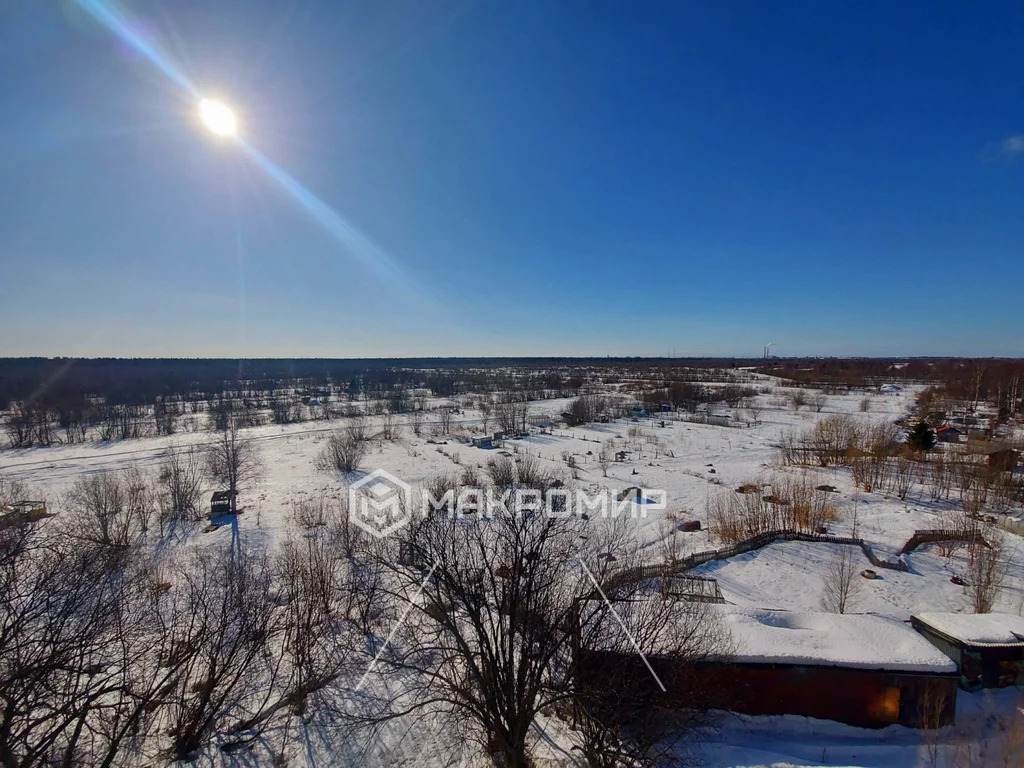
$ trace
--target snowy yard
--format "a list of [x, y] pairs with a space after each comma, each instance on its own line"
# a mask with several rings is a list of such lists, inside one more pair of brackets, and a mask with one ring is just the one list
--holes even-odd
[[[869, 493], [855, 486], [849, 468], [780, 467], [778, 444], [784, 433], [805, 431], [827, 415], [841, 413], [865, 423], [891, 421], [912, 411], [912, 390], [872, 395], [867, 414], [859, 407], [864, 394], [830, 395], [819, 413], [809, 408], [795, 412], [785, 401], [780, 386], [765, 377], [756, 421], [742, 412], [731, 428], [680, 420], [672, 412], [502, 440], [498, 448], [476, 448], [465, 439], [481, 432], [484, 415], [469, 408], [453, 420], [449, 434], [428, 435], [439, 428], [428, 419], [420, 436], [414, 435], [408, 417], [397, 417], [401, 432], [396, 440], [373, 439], [359, 471], [347, 477], [318, 470], [314, 464], [329, 434], [346, 420], [251, 428], [244, 433], [255, 438], [265, 469], [260, 482], [242, 489], [238, 524], [189, 538], [197, 547], [228, 542], [236, 534], [272, 549], [281, 543], [297, 503], [313, 498], [343, 499], [349, 482], [380, 468], [416, 487], [441, 474], [483, 469], [496, 455], [532, 456], [577, 488], [618, 492], [632, 486], [665, 491], [665, 509], [636, 505], [629, 524], [648, 564], [723, 546], [709, 530], [708, 507], [714, 497], [735, 493], [741, 484], [801, 476], [836, 487], [830, 498], [840, 514], [827, 528], [831, 534], [862, 537], [883, 558], [894, 559], [914, 530], [941, 527], [939, 514], [949, 503], [930, 501], [922, 486], [916, 484], [903, 501], [881, 490]], [[708, 766], [776, 766], [851, 765], [883, 768], [919, 764], [924, 748], [921, 733], [897, 726], [875, 731], [802, 718], [723, 715], [719, 728], [708, 735], [702, 754]], [[819, 611], [826, 574], [837, 553], [850, 545], [795, 541], [780, 542], [725, 560], [715, 560], [697, 568], [693, 574], [717, 579], [726, 601], [742, 609], [779, 609], [807, 613]], [[205, 446], [210, 434], [198, 432], [120, 442], [0, 451], [0, 476], [25, 482], [59, 514], [64, 496], [79, 477], [136, 466], [144, 472], [155, 472], [169, 446]], [[967, 572], [966, 549], [944, 558], [935, 545], [926, 545], [905, 556], [908, 572], [886, 570], [875, 580], [857, 579], [852, 611], [905, 623], [913, 613], [970, 611], [970, 599], [950, 578]], [[340, 754], [353, 763], [380, 765], [475, 765], [457, 741], [418, 725], [393, 722], [380, 732], [374, 744], [344, 744], [314, 731], [306, 735], [295, 764], [333, 765]], [[575, 736], [555, 717], [538, 727], [535, 752], [543, 764], [583, 763], [572, 749]], [[994, 609], [1019, 614], [1024, 600], [1024, 548], [1019, 537], [1005, 534], [1010, 567]], [[1013, 692], [960, 695], [957, 735], [992, 713], [1012, 709]], [[568, 400], [532, 402], [530, 415], [558, 417]], [[602, 469], [598, 454], [610, 442], [628, 455]], [[699, 519], [701, 531], [683, 534], [679, 522]], [[859, 569], [870, 567], [859, 548], [851, 547]], [[245, 762], [211, 754], [210, 758], [240, 765]], [[368, 418], [370, 432], [379, 427], [379, 417]], [[591, 525], [609, 524], [597, 516]]]

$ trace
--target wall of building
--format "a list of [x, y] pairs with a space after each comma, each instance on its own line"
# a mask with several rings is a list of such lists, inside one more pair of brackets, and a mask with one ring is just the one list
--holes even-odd
[[738, 712], [759, 715], [791, 714], [833, 720], [863, 727], [883, 727], [897, 723], [912, 727], [939, 727], [953, 722], [958, 679], [955, 674], [935, 674], [813, 666], [735, 663], [707, 664], [687, 666], [664, 659], [649, 659], [668, 691], [662, 694], [639, 656], [609, 652], [583, 652], [580, 672], [597, 684], [614, 678], [617, 685], [641, 687], [652, 705], [671, 707], [689, 707], [694, 700], [694, 692], [727, 691], [727, 697], [715, 706]]

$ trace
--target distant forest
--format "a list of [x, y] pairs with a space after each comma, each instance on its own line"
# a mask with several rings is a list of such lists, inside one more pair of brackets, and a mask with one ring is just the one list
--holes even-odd
[[492, 358], [292, 359], [230, 359], [0, 358], [0, 411], [15, 401], [36, 400], [66, 401], [88, 396], [99, 398], [112, 405], [145, 405], [160, 399], [196, 397], [237, 390], [268, 392], [286, 386], [330, 387], [335, 391], [355, 395], [364, 389], [376, 389], [400, 384], [427, 387], [440, 397], [458, 394], [457, 383], [500, 385], [501, 374], [507, 375], [511, 387], [527, 373], [548, 379], [549, 389], [559, 389], [578, 371], [590, 368], [606, 368], [648, 370], [652, 367], [681, 368], [735, 367], [764, 361], [730, 359], [552, 358]]
[[159, 400], [186, 400], [211, 397], [224, 392], [272, 393], [283, 388], [325, 388], [354, 397], [401, 386], [429, 388], [436, 396], [450, 396], [475, 389], [482, 391], [543, 389], [571, 394], [588, 378], [611, 382], [618, 377], [646, 379], [652, 383], [694, 379], [693, 369], [722, 368], [748, 368], [789, 379], [798, 384], [856, 387], [874, 386], [885, 381], [912, 381], [930, 383], [965, 399], [999, 400], [1018, 395], [1024, 375], [1024, 360], [944, 358], [794, 358], [765, 360], [758, 358], [490, 358], [302, 359], [158, 359], [0, 358], [0, 410], [5, 410], [14, 402], [67, 405], [94, 397], [110, 405], [150, 405]]

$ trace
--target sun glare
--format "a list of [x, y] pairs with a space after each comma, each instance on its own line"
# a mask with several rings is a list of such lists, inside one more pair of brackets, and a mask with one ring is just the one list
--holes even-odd
[[231, 137], [235, 136], [237, 132], [237, 120], [231, 109], [221, 102], [209, 99], [202, 99], [199, 104], [199, 110], [201, 118], [210, 131], [220, 136]]

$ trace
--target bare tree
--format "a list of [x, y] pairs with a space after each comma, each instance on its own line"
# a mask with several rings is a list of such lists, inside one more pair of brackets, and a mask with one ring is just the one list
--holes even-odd
[[939, 518], [942, 524], [942, 529], [950, 532], [950, 537], [936, 543], [936, 549], [939, 555], [946, 557], [951, 557], [966, 545], [968, 538], [978, 531], [975, 522], [969, 518], [963, 508], [948, 507], [939, 511]]
[[481, 415], [481, 422], [482, 432], [487, 433], [490, 422], [492, 410], [491, 403], [487, 397], [482, 398], [479, 404], [479, 408]]
[[809, 395], [807, 398], [808, 405], [813, 408], [816, 412], [820, 413], [827, 403], [827, 396], [822, 392], [816, 392]]
[[65, 740], [78, 719], [92, 680], [77, 680], [83, 659], [94, 643], [110, 638], [107, 616], [108, 596], [101, 588], [105, 585], [103, 559], [95, 547], [86, 547], [82, 538], [38, 537], [30, 525], [5, 530], [4, 546], [0, 550], [0, 702], [0, 762], [6, 766], [42, 764], [51, 754], [76, 753], [74, 740]]
[[529, 407], [526, 402], [510, 400], [506, 402], [499, 403], [494, 406], [494, 416], [501, 430], [507, 434], [515, 434], [519, 432], [525, 432], [527, 426], [529, 414]]
[[200, 453], [192, 446], [185, 448], [169, 447], [165, 453], [165, 458], [159, 469], [157, 480], [160, 493], [160, 503], [162, 510], [162, 518], [196, 520], [201, 516], [201, 490], [205, 475], [205, 467]]
[[757, 397], [753, 397], [748, 400], [747, 410], [751, 419], [754, 424], [758, 424], [760, 420], [760, 417], [764, 411], [765, 407]]
[[159, 709], [160, 691], [173, 674], [157, 661], [161, 637], [151, 634], [153, 614], [146, 609], [154, 592], [146, 551], [139, 548], [131, 558], [109, 556], [117, 552], [108, 545], [77, 534], [80, 517], [8, 528], [0, 554], [0, 716], [0, 764], [5, 766], [62, 765], [111, 765], [130, 743], [139, 758]]
[[31, 406], [25, 403], [11, 405], [8, 411], [5, 426], [12, 448], [21, 448], [31, 446], [33, 442], [35, 419], [35, 413]]
[[344, 709], [347, 692], [341, 685], [342, 675], [354, 668], [355, 655], [350, 649], [361, 647], [376, 615], [378, 590], [376, 580], [352, 554], [349, 520], [340, 505], [324, 500], [320, 508], [323, 523], [297, 533], [289, 530], [275, 557], [275, 602], [280, 606], [281, 616], [271, 625], [279, 634], [282, 664], [273, 668], [270, 685], [263, 688], [249, 707], [249, 712], [227, 728], [236, 737], [250, 739], [280, 714], [302, 717], [307, 723], [321, 717], [326, 726]]
[[[397, 566], [392, 557], [381, 558], [381, 566], [390, 571], [385, 590], [398, 609], [411, 612], [378, 659], [376, 671], [390, 680], [403, 680], [404, 694], [400, 700], [378, 700], [366, 717], [376, 722], [427, 711], [449, 716], [449, 722], [507, 767], [528, 766], [527, 739], [536, 717], [543, 710], [592, 701], [601, 691], [581, 688], [573, 648], [581, 637], [596, 637], [613, 623], [604, 601], [590, 599], [595, 593], [587, 571], [601, 578], [613, 561], [607, 552], [597, 552], [580, 517], [526, 514], [518, 505], [509, 513], [486, 518], [476, 514], [454, 514], [440, 510], [403, 529], [400, 547], [403, 562], [419, 564], [414, 570]], [[646, 620], [638, 609], [631, 619], [643, 641], [675, 647], [675, 625], [660, 600], [650, 608], [657, 621]], [[516, 488], [533, 491], [536, 503], [543, 503], [554, 486], [554, 478], [521, 463], [516, 471]], [[712, 623], [694, 623], [695, 634], [688, 637], [693, 649]], [[510, 467], [495, 465], [493, 473], [499, 482], [512, 482]], [[422, 598], [411, 604], [407, 597], [419, 589]]]
[[27, 498], [29, 494], [28, 488], [22, 481], [6, 478], [0, 474], [0, 508]]
[[1008, 560], [1005, 556], [1005, 547], [1001, 533], [993, 528], [984, 532], [983, 541], [975, 541], [970, 546], [967, 585], [966, 589], [973, 611], [977, 613], [986, 613], [991, 612], [1008, 568]]
[[604, 477], [608, 477], [608, 471], [614, 460], [615, 450], [614, 442], [606, 441], [601, 447], [598, 452], [597, 457], [598, 464], [602, 471]]
[[790, 394], [789, 399], [794, 411], [798, 411], [807, 404], [808, 400], [806, 391], [802, 389], [796, 388]]
[[226, 486], [231, 495], [231, 514], [237, 513], [237, 495], [240, 488], [261, 478], [263, 471], [263, 461], [257, 445], [252, 438], [240, 435], [236, 424], [231, 421], [206, 448], [207, 465], [212, 477]]
[[281, 633], [280, 618], [270, 598], [272, 582], [268, 559], [242, 551], [226, 557], [221, 553], [202, 551], [193, 554], [181, 570], [174, 588], [169, 591], [168, 622], [164, 630], [174, 638], [171, 648], [178, 654], [170, 659], [179, 670], [165, 701], [170, 751], [178, 759], [190, 759], [216, 731], [226, 729], [229, 722], [239, 719], [249, 722], [252, 703], [264, 700], [259, 696], [276, 676], [275, 660], [268, 647]]
[[135, 465], [122, 473], [107, 472], [79, 477], [64, 500], [64, 507], [71, 524], [67, 526], [68, 534], [109, 550], [125, 550], [138, 543], [147, 533], [154, 509], [154, 495], [146, 479]]
[[933, 460], [921, 466], [930, 467], [929, 477], [930, 481], [930, 497], [932, 501], [937, 502], [944, 498], [948, 498], [952, 487], [952, 473], [950, 468], [942, 453], [937, 453]]
[[389, 441], [397, 439], [400, 435], [401, 430], [396, 421], [394, 414], [390, 411], [386, 411], [382, 417], [382, 423], [380, 436], [384, 440]]
[[[580, 641], [579, 680], [574, 691], [572, 718], [582, 740], [580, 747], [589, 765], [595, 768], [618, 768], [622, 766], [652, 766], [690, 765], [684, 744], [693, 740], [694, 731], [708, 724], [707, 709], [728, 706], [729, 692], [717, 679], [716, 666], [707, 664], [708, 660], [724, 661], [732, 651], [732, 642], [718, 615], [706, 603], [643, 598], [639, 594], [625, 593], [615, 609], [627, 628], [604, 621], [585, 622]], [[673, 712], [667, 712], [651, 705], [661, 683], [671, 689]], [[659, 676], [656, 681], [634, 649], [633, 641], [642, 648]]]
[[906, 500], [908, 494], [913, 484], [916, 473], [915, 468], [915, 464], [905, 455], [900, 454], [895, 460], [893, 467], [891, 489], [897, 496], [901, 500]]
[[450, 433], [452, 420], [452, 413], [453, 409], [449, 406], [441, 406], [437, 412], [442, 434], [446, 435]]
[[981, 397], [982, 385], [984, 381], [987, 366], [984, 360], [973, 360], [970, 376], [970, 385], [972, 397], [972, 411], [976, 411]]
[[424, 419], [424, 414], [421, 406], [410, 412], [409, 418], [413, 433], [418, 437], [421, 433]]
[[822, 609], [828, 612], [844, 614], [854, 607], [860, 590], [858, 563], [849, 546], [843, 545], [838, 545], [838, 549], [833, 556], [824, 576], [823, 590], [820, 601]]

